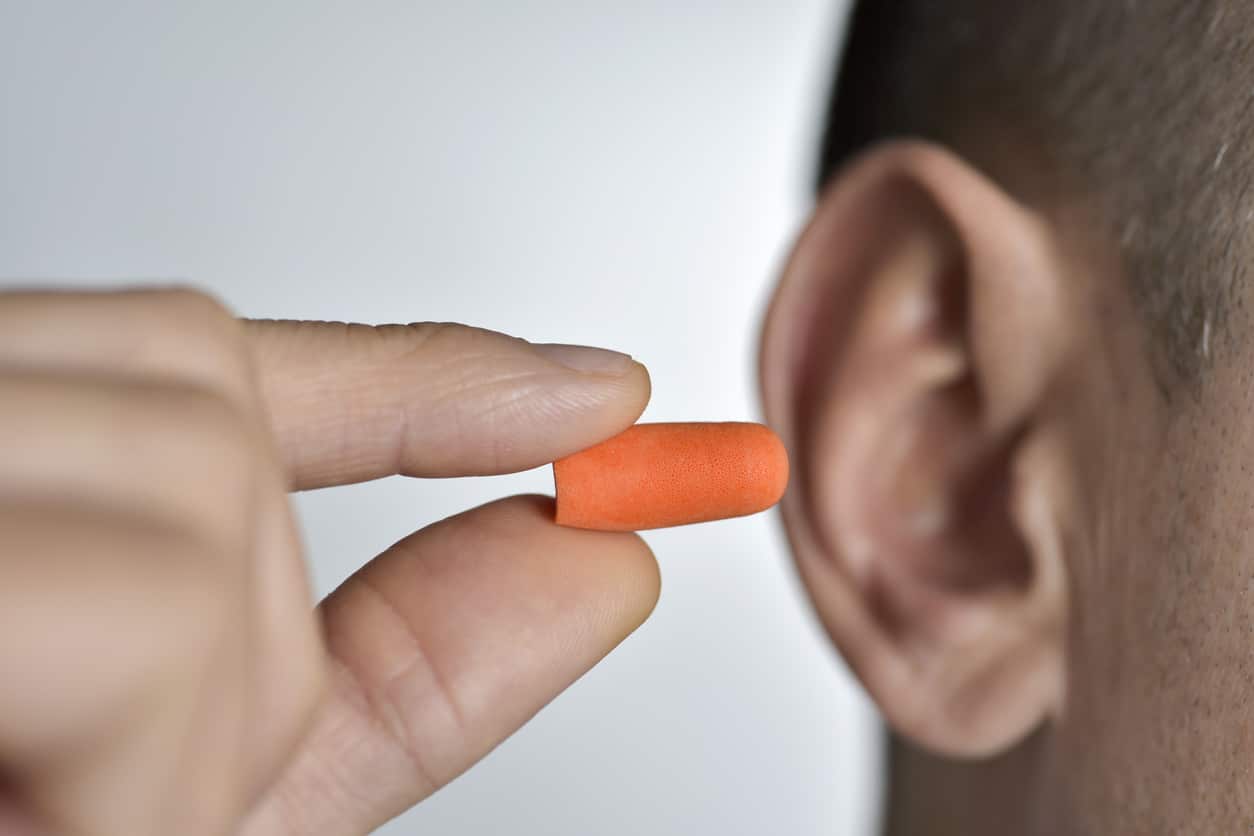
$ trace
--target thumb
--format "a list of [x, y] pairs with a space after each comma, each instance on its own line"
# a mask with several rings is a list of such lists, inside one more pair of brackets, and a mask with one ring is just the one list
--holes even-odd
[[553, 524], [550, 499], [518, 497], [493, 503], [438, 523], [405, 539], [360, 570], [321, 605], [335, 672], [332, 694], [309, 738], [282, 778], [249, 819], [243, 836], [345, 836], [369, 831], [422, 800], [481, 758], [617, 645], [649, 615], [659, 595], [659, 572], [649, 549], [637, 535], [563, 529]]

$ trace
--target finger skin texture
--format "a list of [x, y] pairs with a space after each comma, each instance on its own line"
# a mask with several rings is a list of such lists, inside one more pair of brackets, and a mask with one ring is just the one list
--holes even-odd
[[[217, 498], [236, 492], [250, 479], [257, 452], [247, 426], [228, 403], [202, 388], [110, 379], [73, 373], [37, 374], [26, 372], [0, 377], [0, 503], [42, 501], [69, 502], [124, 514], [158, 511], [240, 553], [245, 550], [251, 511], [247, 497], [225, 503]], [[189, 474], [194, 474], [194, 489], [188, 489]]]
[[182, 386], [197, 386], [218, 394], [241, 408], [251, 407], [255, 400], [251, 366], [241, 324], [217, 299], [191, 288], [170, 287], [106, 291], [55, 291], [7, 292], [0, 295], [0, 366], [14, 371], [53, 370], [68, 374], [98, 374], [107, 378], [136, 380], [152, 385], [172, 383]]
[[[146, 836], [175, 828], [200, 835], [225, 825], [240, 806], [237, 770], [240, 741], [238, 726], [247, 693], [230, 668], [243, 651], [245, 617], [226, 559], [173, 526], [94, 512], [29, 506], [0, 512], [0, 570], [5, 582], [0, 595], [0, 661], [15, 674], [0, 690], [0, 747], [21, 796], [53, 833], [88, 834], [134, 833]], [[215, 682], [213, 711], [201, 711], [205, 682]], [[195, 796], [181, 793], [190, 784], [199, 787]]]
[[543, 347], [498, 333], [454, 324], [423, 323], [403, 326], [374, 326], [278, 321], [245, 322], [267, 406], [295, 489], [355, 482], [397, 473], [413, 476], [465, 476], [511, 472], [534, 468], [620, 432], [637, 419], [649, 400], [648, 371], [622, 354], [621, 362], [575, 369], [570, 347]]
[[547, 499], [514, 499], [461, 515], [416, 534], [365, 567], [315, 612], [286, 491], [402, 474], [435, 476], [506, 472], [546, 463], [615, 434], [637, 419], [649, 396], [648, 372], [624, 354], [577, 346], [539, 345], [461, 325], [357, 326], [329, 323], [241, 322], [211, 297], [186, 288], [111, 292], [0, 293], [0, 834], [26, 817], [42, 836], [236, 836], [246, 812], [261, 834], [362, 833], [414, 803], [470, 765], [606, 653], [646, 617], [658, 594], [657, 566], [639, 538], [560, 529]]
[[388, 475], [455, 476], [507, 473], [537, 467], [618, 433], [636, 421], [650, 398], [648, 370], [625, 355], [566, 346], [535, 345], [499, 333], [451, 323], [370, 326], [329, 322], [237, 321], [218, 301], [193, 289], [173, 287], [116, 291], [10, 292], [0, 294], [0, 367], [20, 371], [51, 368], [66, 374], [99, 374], [148, 384], [167, 383], [204, 387], [243, 409], [254, 409], [258, 387], [292, 487], [302, 489], [363, 481]]
[[0, 788], [0, 804], [38, 821], [42, 833], [200, 836], [228, 832], [286, 762], [318, 705], [325, 674], [325, 656], [285, 491], [287, 482], [255, 383], [243, 327], [220, 303], [194, 291], [173, 289], [109, 293], [0, 293], [0, 545], [0, 771], [9, 782]]
[[327, 640], [337, 666], [333, 694], [307, 743], [268, 803], [255, 812], [244, 836], [331, 836], [367, 832], [446, 784], [508, 736], [618, 644], [648, 616], [656, 602], [660, 584], [656, 561], [643, 541], [631, 534], [580, 531], [554, 526], [551, 499], [520, 496], [496, 502], [443, 521], [402, 541], [353, 576], [322, 604]]
[[761, 512], [777, 503], [785, 491], [789, 472], [787, 454], [777, 435], [758, 423], [709, 423], [637, 424], [614, 438], [553, 463], [559, 525], [609, 531], [635, 531], [723, 519]]

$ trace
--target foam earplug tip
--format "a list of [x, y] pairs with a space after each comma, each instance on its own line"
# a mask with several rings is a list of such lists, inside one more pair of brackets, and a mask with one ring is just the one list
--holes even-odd
[[669, 423], [637, 424], [614, 438], [553, 463], [556, 494], [556, 521], [563, 526], [597, 530], [634, 531], [690, 524], [749, 515], [768, 509], [779, 501], [786, 488], [789, 470], [787, 454], [781, 441], [769, 428], [755, 423], [728, 422], [724, 423]]

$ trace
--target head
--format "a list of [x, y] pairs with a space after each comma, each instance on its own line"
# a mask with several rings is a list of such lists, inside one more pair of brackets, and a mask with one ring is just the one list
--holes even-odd
[[[993, 833], [1226, 832], [1254, 820], [1254, 347], [1245, 266], [1254, 255], [1247, 231], [1254, 219], [1254, 12], [1238, 0], [1011, 3], [989, 0], [862, 0], [855, 12], [829, 112], [815, 210], [790, 259], [767, 317], [761, 355], [767, 415], [788, 444], [797, 473], [783, 512], [801, 574], [825, 628], [903, 743], [902, 756], [927, 765], [900, 775], [928, 774], [978, 798], [1012, 800]], [[950, 809], [957, 832], [971, 833], [979, 814]]]

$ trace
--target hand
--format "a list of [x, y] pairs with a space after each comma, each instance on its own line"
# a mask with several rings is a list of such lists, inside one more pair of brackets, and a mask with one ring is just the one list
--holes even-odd
[[498, 473], [531, 468], [606, 438], [633, 423], [649, 398], [648, 373], [622, 354], [540, 345], [458, 325], [362, 326], [323, 323], [239, 322], [209, 298], [187, 290], [111, 293], [7, 293], [0, 301], [0, 833], [149, 836], [210, 834], [346, 836], [367, 831], [421, 800], [484, 755], [638, 626], [656, 603], [657, 565], [639, 537], [558, 528], [547, 499], [522, 496], [493, 503], [420, 530], [367, 564], [314, 611], [286, 492], [402, 474], [429, 477]]

